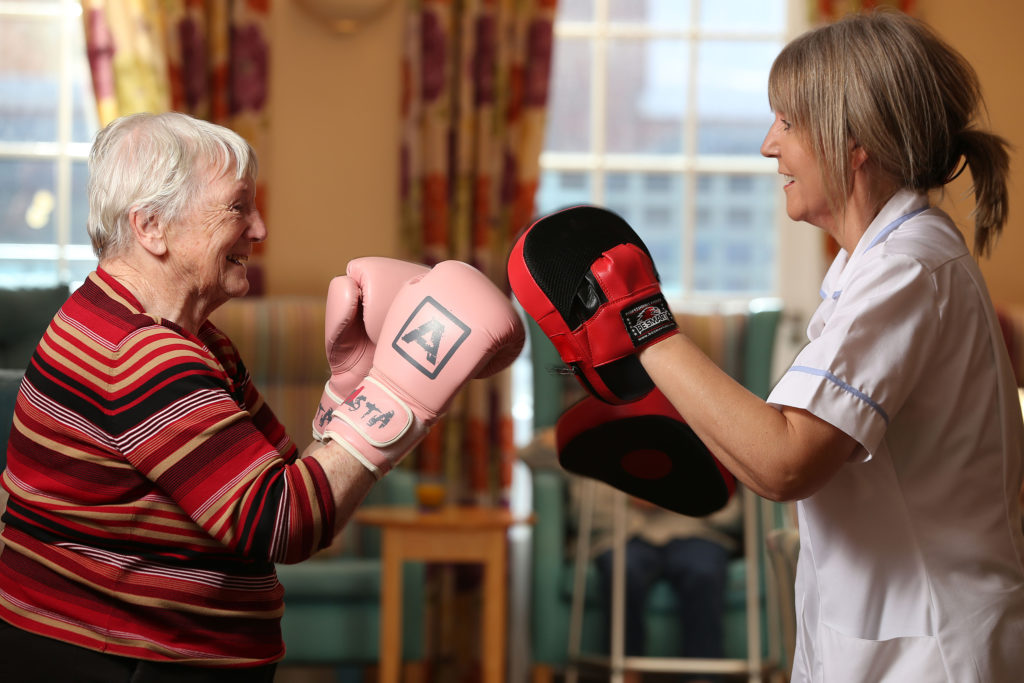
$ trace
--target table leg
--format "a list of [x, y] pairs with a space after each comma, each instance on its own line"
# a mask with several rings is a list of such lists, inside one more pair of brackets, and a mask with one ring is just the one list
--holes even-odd
[[402, 612], [402, 583], [401, 579], [403, 558], [401, 554], [401, 540], [392, 529], [384, 529], [382, 535], [382, 564], [380, 640], [380, 683], [398, 683], [401, 660]]
[[483, 638], [481, 657], [483, 683], [500, 683], [505, 680], [506, 660], [506, 645], [505, 638], [507, 611], [506, 576], [506, 556], [507, 552], [505, 534], [501, 532], [490, 534], [489, 550], [484, 561]]

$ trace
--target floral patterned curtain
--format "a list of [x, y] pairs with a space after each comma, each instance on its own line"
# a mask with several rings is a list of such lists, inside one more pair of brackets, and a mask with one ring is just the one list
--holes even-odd
[[[511, 243], [532, 216], [539, 173], [539, 156], [543, 142], [556, 0], [408, 0], [403, 76], [401, 171], [402, 237], [407, 256], [431, 264], [450, 258], [470, 262], [507, 290], [505, 266]], [[505, 502], [515, 456], [510, 403], [510, 370], [491, 379], [470, 381], [443, 421], [420, 447], [416, 460], [421, 473], [444, 479], [450, 501], [497, 505]]]
[[[82, 0], [86, 44], [101, 127], [121, 115], [138, 112], [179, 111], [232, 128], [250, 142], [262, 162], [266, 157], [269, 126], [267, 104], [269, 61], [268, 21], [270, 0]], [[258, 264], [250, 264], [251, 293], [258, 294], [263, 289]], [[266, 190], [260, 183], [256, 194], [265, 216]]]

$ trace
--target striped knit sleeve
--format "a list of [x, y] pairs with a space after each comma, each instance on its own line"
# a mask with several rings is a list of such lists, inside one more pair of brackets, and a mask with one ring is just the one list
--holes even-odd
[[251, 416], [254, 424], [287, 460], [292, 461], [299, 453], [297, 445], [286, 432], [285, 428], [257, 388], [236, 347], [224, 333], [211, 323], [207, 321], [200, 330], [199, 337], [203, 343], [214, 355], [228, 376], [228, 384], [236, 388], [232, 395], [240, 405], [244, 406]]
[[[296, 562], [331, 543], [335, 513], [329, 483], [322, 468], [312, 459], [295, 459], [295, 449], [271, 414], [260, 415], [261, 405], [248, 406], [246, 400], [262, 401], [251, 387], [238, 385], [212, 353], [193, 338], [158, 323], [133, 331], [114, 350], [97, 345], [68, 319], [57, 319], [41, 344], [28, 374], [41, 410], [67, 415], [68, 442], [61, 447], [74, 450], [77, 431], [83, 430], [156, 485], [179, 506], [187, 517], [226, 547], [249, 558], [280, 562]], [[280, 443], [273, 443], [255, 421], [263, 420], [263, 427], [284, 437]]]

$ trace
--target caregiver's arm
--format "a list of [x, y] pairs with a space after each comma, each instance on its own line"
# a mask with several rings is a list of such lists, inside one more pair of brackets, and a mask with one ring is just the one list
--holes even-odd
[[771, 500], [784, 501], [806, 498], [824, 485], [851, 456], [858, 444], [854, 439], [832, 425], [801, 409], [786, 407], [776, 409], [749, 391], [722, 370], [683, 334], [676, 334], [641, 351], [639, 357], [648, 374], [706, 445], [735, 476], [755, 493]]

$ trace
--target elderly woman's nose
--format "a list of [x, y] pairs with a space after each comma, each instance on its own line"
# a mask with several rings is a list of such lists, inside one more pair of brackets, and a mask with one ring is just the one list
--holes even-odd
[[260, 212], [254, 210], [247, 234], [251, 240], [258, 242], [265, 241], [267, 234], [267, 229]]

